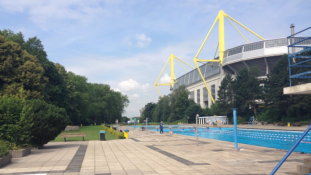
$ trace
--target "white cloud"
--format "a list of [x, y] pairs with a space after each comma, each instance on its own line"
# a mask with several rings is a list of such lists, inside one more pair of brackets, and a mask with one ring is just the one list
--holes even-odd
[[122, 94], [122, 91], [120, 89], [116, 88], [110, 88], [113, 90], [117, 92], [121, 92]]
[[164, 74], [164, 75], [162, 78], [161, 76], [160, 83], [170, 83], [171, 79], [171, 78], [168, 74]]
[[149, 87], [149, 84], [147, 83], [143, 85], [142, 84], [141, 88], [143, 92], [144, 92], [148, 91]]
[[[77, 51], [80, 55], [78, 56], [67, 58], [63, 61], [67, 70], [74, 72], [77, 74], [82, 75], [89, 77], [103, 73], [118, 72], [121, 70], [128, 72], [127, 74], [134, 73], [138, 76], [138, 79], [150, 79], [150, 74], [154, 79], [151, 81], [155, 81], [161, 70], [165, 64], [171, 53], [176, 53], [177, 57], [190, 64], [193, 63], [193, 55], [197, 50], [194, 43], [199, 43], [192, 40], [172, 45], [168, 45], [153, 52], [149, 53], [139, 53], [132, 56], [104, 56], [88, 54]], [[175, 70], [176, 78], [182, 74], [178, 74], [178, 69]], [[181, 68], [177, 63], [176, 68]], [[140, 73], [142, 72], [149, 72], [147, 73]]]
[[143, 90], [141, 91], [145, 92], [149, 89], [149, 85], [148, 83], [144, 84], [140, 84], [136, 81], [132, 79], [128, 79], [130, 80], [123, 81], [119, 83], [119, 85], [120, 89], [127, 92], [130, 91], [138, 91]]
[[149, 37], [148, 37], [143, 33], [141, 34], [136, 34], [135, 37], [136, 41], [137, 39], [137, 44], [136, 46], [141, 48], [145, 47], [151, 43], [152, 39]]
[[136, 94], [131, 95], [132, 98], [139, 98], [139, 95], [135, 93]]
[[[25, 13], [29, 14], [30, 20], [39, 25], [43, 28], [47, 28], [43, 25], [47, 25], [57, 21], [70, 20], [86, 23], [92, 22], [96, 19], [100, 17], [107, 16], [111, 16], [114, 14], [119, 12], [111, 9], [107, 9], [100, 5], [100, 2], [92, 0], [90, 1], [68, 0], [64, 1], [65, 0], [47, 0], [43, 1], [33, 0], [13, 0], [15, 1], [9, 0], [0, 0], [0, 6], [4, 9], [11, 13]], [[110, 3], [106, 1], [105, 4]]]

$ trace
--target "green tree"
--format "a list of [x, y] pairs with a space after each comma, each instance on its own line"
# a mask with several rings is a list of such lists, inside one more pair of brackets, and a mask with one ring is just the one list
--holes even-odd
[[161, 116], [162, 110], [160, 109], [160, 105], [161, 103], [159, 99], [158, 103], [157, 103], [152, 115], [152, 121], [157, 122], [159, 122], [161, 120]]
[[178, 89], [174, 90], [172, 94], [171, 93], [171, 98], [175, 98], [174, 99], [175, 104], [174, 105], [175, 109], [174, 109], [177, 119], [178, 120], [186, 117], [185, 112], [189, 106], [189, 104], [188, 97], [190, 93], [189, 92], [184, 85], [182, 87], [181, 85]]
[[44, 100], [47, 102], [57, 106], [64, 107], [66, 107], [65, 106], [64, 102], [67, 101], [67, 97], [64, 93], [64, 87], [66, 87], [66, 80], [64, 80], [64, 74], [61, 72], [59, 72], [61, 66], [58, 64], [56, 68], [56, 64], [48, 60], [47, 55], [42, 44], [41, 40], [35, 37], [32, 37], [27, 40], [23, 45], [21, 45], [23, 49], [24, 49], [29, 53], [37, 58], [39, 62], [42, 66], [44, 70], [44, 74], [43, 76], [47, 78], [49, 82], [46, 85], [44, 92]]
[[222, 81], [218, 91], [218, 98], [216, 102], [218, 104], [219, 112], [219, 113], [223, 115], [228, 115], [230, 112], [231, 114], [231, 110], [233, 107], [233, 102], [234, 98], [233, 93], [233, 87], [232, 89], [233, 82], [234, 82], [231, 74], [227, 74]]
[[[265, 83], [265, 105], [270, 114], [272, 111], [274, 115], [269, 117], [275, 117], [274, 120], [279, 121], [297, 121], [310, 120], [311, 118], [311, 114], [310, 116], [311, 110], [310, 106], [311, 100], [311, 95], [283, 95], [283, 88], [289, 86], [288, 64], [288, 60], [287, 55], [284, 55], [273, 68], [270, 75], [268, 75], [268, 79]], [[299, 83], [297, 82], [301, 80], [294, 80], [293, 84], [294, 83]], [[295, 70], [298, 71], [300, 70]]]
[[233, 84], [233, 89], [235, 101], [235, 107], [239, 108], [244, 115], [249, 115], [249, 108], [250, 106], [253, 111], [253, 113], [257, 119], [257, 107], [256, 100], [262, 99], [262, 87], [260, 86], [260, 82], [257, 77], [259, 72], [257, 68], [253, 67], [249, 69], [245, 68], [241, 69], [241, 70], [237, 76], [236, 79]]
[[20, 32], [19, 32], [15, 34], [12, 30], [6, 29], [5, 29], [1, 31], [0, 29], [0, 35], [1, 35], [7, 39], [8, 41], [12, 41], [19, 44], [22, 48], [23, 49], [24, 49], [23, 47], [25, 43], [24, 37], [22, 33]]
[[63, 99], [67, 97], [65, 96], [64, 96], [63, 92], [64, 82], [61, 75], [60, 76], [56, 67], [55, 63], [52, 62], [48, 60], [47, 55], [45, 51], [41, 41], [36, 37], [29, 38], [26, 42], [25, 42], [23, 34], [21, 32], [17, 33], [12, 32], [14, 31], [9, 30], [5, 30], [1, 31], [0, 29], [0, 35], [4, 36], [8, 41], [12, 41], [19, 44], [21, 46], [22, 50], [26, 50], [27, 52], [35, 57], [36, 57], [44, 70], [44, 72], [43, 77], [47, 79], [48, 81], [44, 89], [44, 92], [42, 92], [43, 97], [46, 102], [53, 104], [57, 106], [65, 107], [63, 103], [67, 99]]
[[44, 90], [45, 86], [48, 81], [44, 76], [43, 78], [44, 70], [41, 65], [36, 58], [25, 51], [21, 49], [20, 45], [11, 41], [6, 41], [4, 37], [0, 35], [0, 93], [13, 95], [18, 94], [20, 89], [25, 89], [25, 95], [27, 99], [33, 99], [38, 98], [42, 99], [44, 96]]
[[89, 94], [89, 86], [87, 82], [87, 78], [83, 76], [75, 75], [74, 73], [70, 72], [68, 74], [68, 78], [70, 81], [73, 87], [72, 88], [72, 92], [70, 93], [69, 102], [69, 107], [67, 111], [69, 117], [73, 124], [88, 124], [89, 104], [90, 97]]
[[156, 104], [151, 102], [146, 104], [142, 113], [143, 113], [144, 118], [141, 119], [144, 120], [147, 118], [151, 119], [154, 111], [156, 107]]
[[[114, 101], [110, 101], [110, 104], [108, 103], [109, 99], [113, 100], [113, 97], [109, 93], [110, 87], [109, 85], [97, 84], [90, 84], [90, 118], [94, 121], [92, 122], [97, 123], [105, 120], [106, 121], [108, 120], [109, 123], [114, 123], [115, 116], [113, 116], [113, 111], [108, 107], [112, 107], [114, 103]], [[106, 119], [104, 118], [107, 117]]]
[[122, 120], [121, 121], [126, 123], [131, 119], [126, 116], [122, 116]]
[[203, 110], [200, 105], [197, 104], [191, 99], [188, 100], [189, 106], [185, 112], [186, 116], [189, 116], [189, 123], [191, 122], [195, 122], [196, 113], [197, 114], [199, 114], [199, 116], [203, 116], [204, 115]]
[[203, 109], [203, 115], [206, 116], [213, 116], [214, 115], [214, 111], [213, 113], [212, 109], [211, 109], [207, 107]]

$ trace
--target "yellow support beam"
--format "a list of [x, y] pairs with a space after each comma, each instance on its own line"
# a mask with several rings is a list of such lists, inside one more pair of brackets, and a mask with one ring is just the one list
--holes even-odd
[[[171, 89], [173, 89], [175, 83], [177, 83], [177, 80], [175, 80], [174, 65], [174, 59], [176, 59], [179, 64], [181, 64], [181, 66], [185, 69], [183, 65], [179, 62], [181, 62], [190, 67], [193, 69], [195, 68], [191, 66], [177, 57], [175, 55], [171, 54], [163, 69], [162, 70], [155, 83], [155, 86], [158, 92], [160, 97], [161, 97], [160, 91], [159, 90], [157, 86], [170, 86]], [[170, 83], [158, 83], [158, 82], [164, 71], [169, 62], [170, 62], [170, 68], [171, 78]]]
[[171, 77], [170, 90], [174, 89], [173, 88], [174, 82], [174, 76], [175, 78], [174, 71], [174, 56], [172, 53], [170, 57], [171, 63]]
[[184, 68], [187, 73], [188, 71], [181, 63], [178, 59], [175, 60]]
[[245, 26], [234, 19], [233, 18], [226, 14], [226, 16], [241, 26], [256, 36], [262, 40], [264, 40], [264, 38], [260, 36], [251, 30], [249, 29]]
[[209, 94], [211, 98], [213, 103], [215, 103], [215, 102], [214, 98], [213, 98], [211, 93], [204, 78], [201, 72], [201, 71], [198, 66], [197, 62], [195, 62], [195, 64], [198, 69], [198, 71], [205, 85], [205, 87], [206, 87]]
[[230, 23], [238, 32], [246, 41], [248, 44], [249, 42], [246, 38], [235, 26], [228, 18], [226, 15], [225, 17]]
[[[211, 98], [213, 103], [215, 103], [215, 99], [213, 98], [205, 80], [201, 72], [197, 63], [198, 62], [219, 62], [221, 67], [223, 63], [223, 61], [225, 49], [225, 45], [224, 18], [226, 18], [242, 36], [248, 43], [248, 41], [242, 34], [231, 22], [228, 18], [229, 18], [233, 21], [247, 30], [256, 36], [263, 40], [265, 39], [263, 38], [237, 21], [231, 17], [229, 15], [225, 14], [223, 10], [220, 10], [212, 26], [204, 40], [202, 44], [194, 58], [194, 62], [202, 79], [209, 94]], [[217, 21], [218, 21], [219, 25], [218, 34], [218, 46], [216, 47], [219, 47], [219, 60], [215, 60], [215, 56], [214, 55], [214, 59], [208, 60], [210, 59], [198, 59], [198, 57], [211, 32], [213, 29]]]
[[214, 60], [215, 60], [218, 49], [219, 45], [219, 42], [216, 48], [216, 50], [214, 56]]
[[225, 50], [225, 40], [224, 25], [224, 16], [225, 16], [223, 11], [221, 9], [218, 15], [219, 20], [218, 24], [219, 22], [219, 57], [220, 63], [221, 65], [223, 61], [223, 57]]

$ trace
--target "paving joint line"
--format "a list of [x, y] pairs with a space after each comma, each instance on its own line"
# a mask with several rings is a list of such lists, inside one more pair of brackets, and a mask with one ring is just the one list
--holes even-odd
[[193, 162], [180, 157], [168, 152], [162, 150], [153, 146], [145, 146], [147, 147], [162, 154], [179, 162], [189, 166], [196, 165], [211, 165], [208, 163], [195, 163]]

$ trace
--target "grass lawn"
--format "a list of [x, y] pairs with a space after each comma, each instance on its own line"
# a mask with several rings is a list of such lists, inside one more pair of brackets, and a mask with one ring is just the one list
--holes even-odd
[[[79, 131], [64, 131], [61, 133], [70, 133], [85, 132], [87, 136], [84, 139], [88, 141], [89, 140], [99, 140], [100, 138], [99, 130], [103, 130], [101, 126], [99, 125], [97, 126], [84, 126], [79, 128]], [[73, 137], [71, 138], [66, 138], [66, 141], [82, 141], [82, 137]], [[105, 136], [106, 140], [110, 140], [117, 139], [112, 134], [108, 133], [106, 133]], [[56, 139], [50, 142], [57, 142], [64, 141], [64, 138], [61, 137], [61, 134], [60, 134], [55, 138]]]

